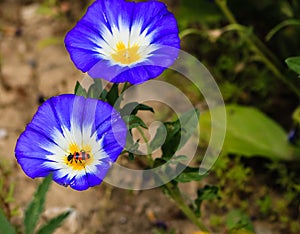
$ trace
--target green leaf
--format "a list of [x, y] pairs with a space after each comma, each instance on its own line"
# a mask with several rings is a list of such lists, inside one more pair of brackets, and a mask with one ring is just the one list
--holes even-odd
[[157, 149], [162, 146], [167, 136], [166, 137], [167, 133], [166, 130], [165, 125], [161, 124], [157, 129], [155, 135], [152, 140], [149, 144], [149, 149], [151, 153]]
[[37, 231], [37, 234], [51, 234], [59, 227], [60, 227], [63, 222], [71, 213], [71, 211], [67, 211], [51, 219], [42, 227]]
[[48, 46], [55, 45], [63, 45], [64, 42], [64, 38], [62, 37], [47, 37], [47, 38], [40, 40], [37, 45], [39, 49], [43, 49]]
[[0, 208], [0, 234], [15, 234], [16, 232], [15, 228], [11, 225], [5, 216], [2, 210]]
[[108, 92], [106, 96], [107, 100], [110, 105], [114, 106], [119, 97], [118, 84], [116, 83], [114, 83], [110, 90]]
[[195, 132], [198, 126], [199, 122], [199, 110], [195, 109], [191, 109], [180, 116], [179, 121], [181, 125], [181, 139], [180, 144], [178, 148], [178, 150], [181, 149]]
[[81, 84], [77, 81], [75, 86], [74, 93], [75, 94], [79, 96], [87, 97], [87, 93], [85, 89], [81, 86]]
[[201, 208], [202, 201], [207, 200], [213, 200], [219, 198], [218, 191], [218, 187], [214, 186], [206, 185], [202, 188], [198, 189], [197, 193], [197, 197], [195, 201], [196, 208], [195, 212], [200, 218], [201, 210], [200, 212]]
[[197, 128], [199, 120], [199, 113], [197, 109], [192, 109], [181, 115], [177, 121], [164, 123], [167, 134], [165, 141], [161, 148], [162, 148], [163, 155], [162, 157], [168, 160], [169, 159], [180, 149], [185, 145], [189, 138], [190, 138]]
[[240, 210], [236, 209], [237, 210], [231, 210], [228, 214], [226, 220], [226, 225], [229, 230], [238, 230], [242, 229], [250, 232], [246, 232], [248, 233], [254, 233], [254, 228], [252, 223], [250, 219], [247, 214], [246, 214]]
[[299, 75], [300, 75], [300, 56], [296, 57], [290, 57], [285, 60], [285, 61], [289, 68], [295, 72]]
[[25, 234], [32, 234], [35, 228], [39, 218], [44, 209], [44, 206], [46, 194], [49, 189], [52, 179], [52, 175], [48, 175], [42, 182], [37, 189], [34, 195], [33, 199], [27, 207], [25, 211], [24, 220]]
[[[199, 181], [206, 177], [207, 176], [206, 174], [202, 175], [199, 172], [199, 168], [197, 167], [186, 167], [174, 180], [181, 183], [185, 183], [193, 181]], [[177, 165], [177, 169], [178, 167], [182, 167], [182, 165], [185, 167], [185, 165], [179, 163]]]
[[297, 107], [295, 111], [293, 112], [292, 117], [293, 121], [298, 124], [300, 125], [300, 107]]
[[181, 136], [180, 125], [179, 121], [177, 120], [178, 121], [165, 123], [164, 122], [165, 128], [167, 131], [166, 139], [161, 148], [162, 150], [162, 158], [165, 158], [163, 159], [168, 160], [172, 158], [172, 157], [176, 152], [177, 151]]
[[[226, 135], [223, 147], [223, 152], [228, 153], [239, 154], [245, 156], [262, 156], [274, 159], [282, 159], [286, 160], [295, 158], [296, 153], [296, 148], [294, 148], [287, 142], [287, 133], [275, 122], [263, 113], [260, 111], [254, 108], [235, 105], [229, 105], [226, 107], [227, 119], [227, 126], [221, 126], [219, 123], [218, 119], [222, 118], [222, 108], [217, 108], [210, 110], [214, 115], [216, 119], [215, 123], [211, 123], [210, 116], [209, 112], [203, 113], [200, 118], [200, 123], [201, 139], [208, 143], [210, 139], [211, 124], [220, 130], [216, 132], [223, 132], [225, 127], [226, 127]], [[222, 140], [222, 135], [216, 135], [216, 138], [220, 138], [218, 142]]]
[[146, 129], [147, 129], [147, 125], [144, 123], [142, 119], [137, 116], [133, 115], [128, 115], [130, 116], [125, 116], [123, 117], [124, 121], [128, 124], [129, 131], [130, 130], [134, 128], [136, 128], [140, 126]]
[[154, 160], [153, 167], [154, 168], [164, 165], [167, 161], [161, 158], [157, 158]]

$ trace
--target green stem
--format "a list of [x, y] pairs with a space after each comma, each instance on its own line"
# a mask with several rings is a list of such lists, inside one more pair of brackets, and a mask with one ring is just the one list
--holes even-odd
[[[178, 187], [173, 185], [170, 181], [162, 186], [170, 197], [175, 203], [178, 207], [186, 216], [189, 219], [202, 231], [208, 233], [209, 231], [208, 230], [201, 221], [189, 207], [185, 202]], [[141, 127], [137, 127], [137, 129], [141, 135], [147, 146], [147, 160], [151, 167], [153, 167], [154, 163], [153, 158], [152, 160], [151, 150], [148, 143], [148, 140], [145, 135]], [[167, 181], [160, 175], [158, 175], [162, 181]]]
[[179, 33], [179, 36], [181, 40], [185, 37], [192, 34], [201, 35], [201, 31], [197, 29], [191, 28], [187, 28], [189, 29], [186, 29]]
[[193, 210], [186, 204], [182, 196], [180, 191], [177, 186], [175, 186], [170, 182], [163, 186], [167, 191], [168, 194], [172, 199], [178, 207], [186, 216], [188, 218], [202, 231], [206, 233], [209, 233], [209, 231], [204, 225], [201, 221], [195, 214]]
[[282, 67], [281, 63], [280, 63], [276, 57], [264, 44], [261, 40], [252, 33], [251, 33], [250, 37], [249, 35], [245, 35], [246, 29], [246, 27], [239, 25], [233, 14], [232, 14], [227, 5], [227, 1], [225, 0], [215, 0], [216, 3], [219, 7], [230, 23], [231, 24], [233, 24], [233, 27], [236, 27], [238, 32], [239, 32], [240, 36], [244, 36], [244, 37], [246, 41], [256, 54], [260, 57], [262, 61], [276, 77], [286, 84], [292, 91], [300, 97], [300, 89], [277, 68], [278, 67]]

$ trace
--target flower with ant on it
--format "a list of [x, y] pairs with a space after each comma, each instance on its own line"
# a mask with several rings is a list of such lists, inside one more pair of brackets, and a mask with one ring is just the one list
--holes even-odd
[[125, 123], [117, 111], [108, 104], [99, 100], [87, 98], [70, 94], [65, 94], [48, 99], [42, 104], [33, 118], [19, 138], [16, 145], [15, 152], [17, 160], [26, 174], [31, 178], [44, 177], [52, 173], [54, 181], [62, 185], [71, 187], [76, 190], [84, 190], [101, 183], [111, 166], [116, 160], [122, 151], [126, 143], [126, 135], [127, 129]]

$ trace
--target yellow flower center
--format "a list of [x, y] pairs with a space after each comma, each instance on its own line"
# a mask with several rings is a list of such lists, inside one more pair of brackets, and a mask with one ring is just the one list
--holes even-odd
[[93, 155], [89, 152], [91, 152], [91, 149], [89, 145], [85, 146], [80, 149], [77, 144], [70, 144], [69, 149], [69, 154], [67, 155], [65, 155], [64, 160], [65, 164], [69, 166], [74, 170], [82, 170], [93, 161]]
[[134, 63], [139, 60], [142, 58], [138, 52], [139, 46], [137, 45], [133, 45], [132, 47], [126, 48], [126, 47], [123, 42], [119, 42], [116, 46], [116, 53], [111, 54], [112, 59], [119, 63], [128, 65]]

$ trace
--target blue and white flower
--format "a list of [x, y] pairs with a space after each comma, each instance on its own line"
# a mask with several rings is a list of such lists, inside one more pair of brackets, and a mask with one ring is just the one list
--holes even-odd
[[42, 104], [33, 118], [19, 138], [16, 145], [15, 152], [17, 160], [26, 174], [31, 178], [44, 177], [51, 173], [53, 174], [53, 180], [59, 184], [72, 187], [77, 190], [84, 190], [90, 187], [100, 184], [110, 168], [111, 164], [116, 161], [125, 146], [126, 140], [126, 126], [119, 113], [108, 104], [99, 100], [86, 98], [70, 94], [66, 94], [51, 98]]
[[123, 0], [96, 0], [88, 9], [86, 13], [73, 29], [69, 31], [65, 38], [65, 44], [72, 60], [78, 69], [84, 72], [88, 72], [91, 77], [96, 78], [103, 78], [114, 83], [127, 82], [134, 84], [141, 83], [158, 76], [168, 67], [172, 65], [178, 56], [178, 50], [180, 46], [177, 23], [173, 14], [169, 12], [165, 4], [157, 1], [141, 2], [127, 2]]

